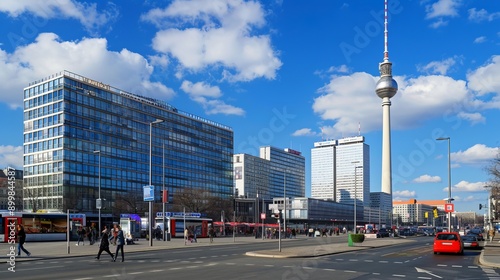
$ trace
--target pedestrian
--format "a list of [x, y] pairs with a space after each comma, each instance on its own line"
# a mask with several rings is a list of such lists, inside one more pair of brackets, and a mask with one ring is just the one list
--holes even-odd
[[210, 243], [213, 243], [213, 240], [215, 232], [212, 226], [211, 228], [210, 226], [209, 231]]
[[490, 242], [492, 242], [494, 238], [495, 234], [495, 230], [492, 228], [488, 230], [488, 235]]
[[116, 260], [118, 256], [118, 253], [121, 249], [122, 262], [124, 262], [124, 252], [123, 248], [125, 243], [125, 240], [123, 232], [119, 225], [116, 225], [116, 229], [118, 229], [118, 232], [116, 238], [116, 250], [113, 262], [116, 262]]
[[112, 234], [111, 243], [114, 247], [116, 244], [117, 237], [118, 231], [119, 231], [118, 226], [117, 224], [113, 224]]
[[187, 226], [184, 231], [184, 235], [185, 243], [186, 245], [189, 239], [189, 232], [187, 228]]
[[84, 242], [85, 234], [86, 234], [85, 229], [81, 226], [80, 226], [77, 231], [78, 236], [78, 240], [76, 246], [79, 246], [80, 241], [82, 241], [82, 246], [84, 246]]
[[21, 224], [18, 224], [17, 228], [18, 230], [18, 252], [17, 256], [21, 256], [21, 249], [29, 258], [31, 255], [31, 253], [24, 248], [24, 246], [26, 238], [26, 234], [24, 228]]
[[99, 250], [97, 256], [95, 257], [98, 261], [100, 258], [100, 256], [103, 251], [108, 253], [111, 257], [113, 261], [114, 259], [114, 255], [110, 252], [109, 247], [109, 235], [108, 230], [106, 226], [105, 225], [102, 232], [102, 236], [101, 241], [99, 246]]
[[93, 245], [93, 236], [92, 227], [88, 227], [87, 232], [87, 236], [89, 241], [89, 245]]

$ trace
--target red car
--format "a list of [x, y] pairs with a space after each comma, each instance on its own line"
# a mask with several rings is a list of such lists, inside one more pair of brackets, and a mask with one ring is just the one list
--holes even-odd
[[453, 253], [463, 255], [463, 250], [464, 246], [460, 235], [456, 232], [440, 232], [435, 235], [433, 248], [434, 254], [441, 253]]

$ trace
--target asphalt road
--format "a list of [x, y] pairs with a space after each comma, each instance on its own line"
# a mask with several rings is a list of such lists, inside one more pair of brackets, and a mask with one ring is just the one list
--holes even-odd
[[478, 251], [466, 251], [464, 256], [452, 255], [433, 255], [432, 250], [432, 238], [421, 237], [414, 242], [399, 245], [313, 258], [290, 258], [286, 259], [258, 258], [245, 256], [245, 252], [249, 251], [273, 248], [277, 244], [263, 243], [205, 247], [189, 247], [172, 250], [126, 253], [125, 262], [110, 262], [110, 257], [103, 255], [99, 261], [86, 257], [77, 257], [18, 263], [15, 273], [0, 271], [0, 279], [75, 279], [82, 280], [105, 279], [201, 279], [205, 280], [248, 279], [285, 279], [289, 280], [322, 279], [465, 279], [500, 279], [500, 271], [484, 269], [477, 264]]

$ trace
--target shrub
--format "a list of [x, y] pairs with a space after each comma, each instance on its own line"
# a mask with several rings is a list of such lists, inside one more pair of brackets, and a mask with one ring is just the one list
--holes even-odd
[[352, 242], [357, 243], [361, 243], [363, 242], [365, 238], [364, 234], [351, 234], [351, 238]]

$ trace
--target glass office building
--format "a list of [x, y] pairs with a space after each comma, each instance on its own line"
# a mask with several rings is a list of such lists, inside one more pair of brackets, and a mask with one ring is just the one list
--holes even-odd
[[268, 173], [269, 179], [269, 195], [271, 198], [282, 197], [301, 197], [305, 197], [305, 159], [300, 152], [288, 148], [282, 149], [270, 146], [266, 146], [264, 147], [260, 147], [260, 157], [269, 161], [269, 169]]
[[363, 136], [356, 136], [342, 139], [319, 142], [315, 143], [311, 153], [311, 194], [313, 198], [320, 199], [327, 199], [346, 204], [354, 204], [354, 200], [366, 207], [370, 206], [370, 167], [369, 146], [365, 144]]
[[169, 202], [173, 202], [173, 197], [184, 188], [200, 189], [222, 198], [230, 198], [233, 194], [233, 130], [228, 127], [179, 110], [162, 101], [129, 93], [111, 86], [67, 71], [63, 71], [39, 81], [34, 82], [24, 89], [24, 170], [25, 190], [24, 205], [25, 209], [39, 209], [59, 211], [73, 209], [85, 212], [95, 212], [99, 189], [102, 197], [112, 207], [117, 194], [134, 193], [138, 200], [143, 200], [143, 186], [149, 185], [150, 149], [152, 154], [151, 165], [152, 183], [155, 187], [155, 199], [160, 202], [160, 191], [163, 185], [168, 190]]

